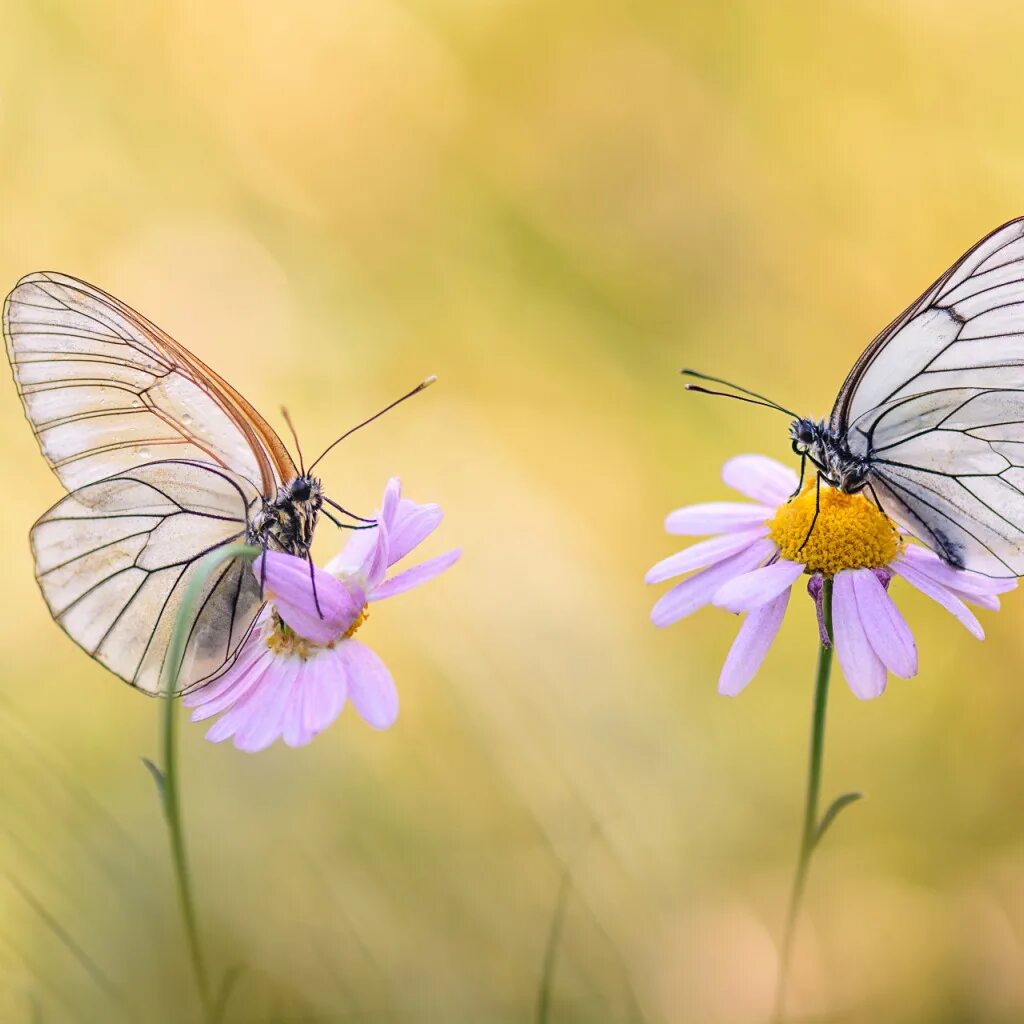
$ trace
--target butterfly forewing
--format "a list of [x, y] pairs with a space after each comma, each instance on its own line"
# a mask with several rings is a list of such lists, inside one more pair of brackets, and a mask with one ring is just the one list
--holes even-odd
[[848, 376], [833, 410], [830, 426], [837, 436], [844, 437], [851, 452], [871, 464], [869, 479], [884, 509], [953, 564], [992, 576], [1024, 575], [1024, 219], [1003, 226], [981, 241], [873, 342]]
[[[184, 593], [204, 554], [245, 536], [248, 513], [261, 496], [248, 480], [212, 464], [173, 460], [147, 464], [83, 486], [59, 502], [33, 526], [31, 538], [40, 586], [53, 617], [80, 646], [124, 680], [150, 693], [160, 691], [167, 649]], [[216, 675], [231, 659], [253, 623], [262, 604], [258, 583], [246, 561], [232, 560], [222, 565], [205, 584], [191, 621], [177, 688], [187, 690]]]
[[[159, 693], [171, 633], [187, 587], [203, 555], [233, 541], [246, 539], [253, 511], [296, 475], [294, 463], [273, 429], [233, 387], [154, 324], [111, 295], [78, 279], [55, 273], [34, 273], [21, 280], [4, 303], [4, 332], [15, 381], [27, 415], [47, 461], [71, 493], [35, 523], [31, 534], [38, 579], [51, 613], [74, 640], [117, 675], [143, 690]], [[263, 604], [259, 587], [247, 562], [234, 560], [222, 565], [206, 583], [199, 602], [186, 624], [188, 638], [178, 678], [179, 691], [200, 685], [231, 663]]]
[[23, 278], [9, 295], [4, 308], [4, 330], [15, 380], [29, 419], [45, 457], [69, 490], [134, 466], [163, 459], [191, 459], [210, 462], [243, 474], [266, 494], [295, 473], [295, 467], [275, 432], [235, 390], [156, 326], [112, 296], [75, 278], [53, 273], [36, 273]]

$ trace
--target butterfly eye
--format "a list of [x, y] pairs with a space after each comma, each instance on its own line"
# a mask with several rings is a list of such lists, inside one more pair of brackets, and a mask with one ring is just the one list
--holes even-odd
[[293, 484], [291, 488], [290, 495], [293, 500], [300, 501], [307, 501], [310, 497], [310, 486], [308, 481], [300, 479]]

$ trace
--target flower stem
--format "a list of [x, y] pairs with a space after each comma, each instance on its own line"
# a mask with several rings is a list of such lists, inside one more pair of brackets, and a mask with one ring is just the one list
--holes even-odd
[[[819, 808], [827, 705], [830, 675], [833, 657], [833, 646], [822, 643], [819, 653], [813, 705], [808, 773], [803, 826], [795, 876], [792, 888], [781, 949], [775, 1005], [774, 1019], [779, 1024], [783, 1021], [785, 998], [794, 938], [811, 859], [823, 827], [831, 818], [819, 820]], [[822, 581], [822, 619], [827, 636], [832, 638], [832, 580], [827, 578]]]
[[259, 548], [236, 544], [215, 551], [200, 562], [184, 593], [166, 655], [161, 736], [162, 768], [157, 772], [168, 830], [178, 898], [192, 970], [203, 1011], [204, 1021], [215, 1024], [220, 1014], [211, 992], [209, 976], [201, 942], [188, 862], [181, 809], [177, 746], [177, 721], [175, 696], [177, 689], [177, 680], [188, 637], [191, 631], [194, 610], [201, 593], [210, 576], [223, 561], [233, 558], [253, 558], [261, 552]]

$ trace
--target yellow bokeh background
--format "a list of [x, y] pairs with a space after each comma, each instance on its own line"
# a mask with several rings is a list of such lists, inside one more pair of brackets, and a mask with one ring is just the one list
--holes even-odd
[[[390, 474], [417, 500], [441, 502], [448, 516], [428, 553], [463, 546], [462, 562], [430, 587], [381, 606], [361, 634], [392, 666], [404, 704], [396, 727], [376, 734], [350, 713], [307, 748], [244, 755], [182, 722], [184, 807], [204, 933], [215, 971], [239, 970], [227, 1021], [511, 1022], [535, 1019], [538, 982], [563, 871], [571, 879], [552, 995], [551, 1022], [759, 1024], [769, 1018], [778, 942], [799, 828], [815, 641], [811, 602], [799, 597], [761, 675], [738, 700], [718, 697], [714, 684], [737, 620], [712, 609], [663, 632], [651, 626], [643, 571], [680, 545], [661, 531], [664, 513], [689, 501], [726, 499], [719, 465], [741, 450], [791, 458], [782, 416], [684, 393], [677, 369], [690, 364], [737, 379], [802, 412], [826, 415], [845, 372], [870, 338], [977, 238], [1024, 209], [1023, 10], [1017, 3], [734, 3], [412, 0], [152, 4], [8, 0], [0, 33], [0, 283], [36, 269], [62, 270], [95, 282], [147, 314], [233, 382], [279, 426], [287, 404], [309, 453], [431, 372], [441, 383], [336, 450], [322, 466], [328, 492], [351, 508], [371, 510]], [[844, 813], [814, 863], [793, 975], [792, 1019], [825, 1022], [1009, 1022], [1024, 1019], [1024, 696], [1020, 684], [1022, 599], [1012, 594], [980, 645], [933, 603], [893, 584], [920, 644], [921, 675], [865, 705], [836, 678], [828, 735], [826, 794], [860, 788], [869, 798]], [[140, 758], [157, 756], [158, 706], [93, 665], [50, 621], [33, 579], [26, 532], [62, 491], [40, 458], [11, 384], [4, 386], [2, 416], [4, 586], [0, 594], [0, 1020], [193, 1022], [197, 1017], [156, 792]], [[326, 522], [318, 531], [321, 562], [340, 541]]]

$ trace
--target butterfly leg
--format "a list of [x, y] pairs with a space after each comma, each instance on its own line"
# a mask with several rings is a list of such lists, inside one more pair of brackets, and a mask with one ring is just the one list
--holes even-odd
[[888, 518], [890, 518], [886, 512], [875, 489], [869, 480], [866, 485], [871, 494], [873, 500], [880, 512]]
[[807, 534], [798, 551], [802, 551], [812, 535], [820, 512], [820, 491], [822, 479], [824, 475], [820, 470], [816, 473], [815, 492], [815, 511], [809, 528]]
[[265, 589], [267, 566], [267, 560], [268, 544], [265, 538], [262, 543], [262, 554], [260, 574], [260, 597], [262, 601], [265, 596]]
[[329, 512], [325, 509], [321, 509], [322, 514], [336, 526], [341, 529], [356, 530], [374, 529], [377, 525], [376, 521], [370, 521], [363, 525], [354, 525], [340, 522]]
[[803, 488], [807, 459], [807, 455], [805, 454], [801, 456], [800, 471], [800, 475], [797, 487], [791, 495], [790, 495], [788, 500], [791, 500], [799, 495]]
[[320, 618], [324, 620], [324, 615], [320, 606], [317, 591], [314, 564], [311, 554], [308, 550], [306, 556], [308, 563], [311, 583], [315, 607]]
[[325, 495], [323, 498], [324, 502], [329, 505], [337, 511], [357, 521], [365, 523], [371, 523], [375, 524], [375, 520], [360, 516], [348, 510]]

